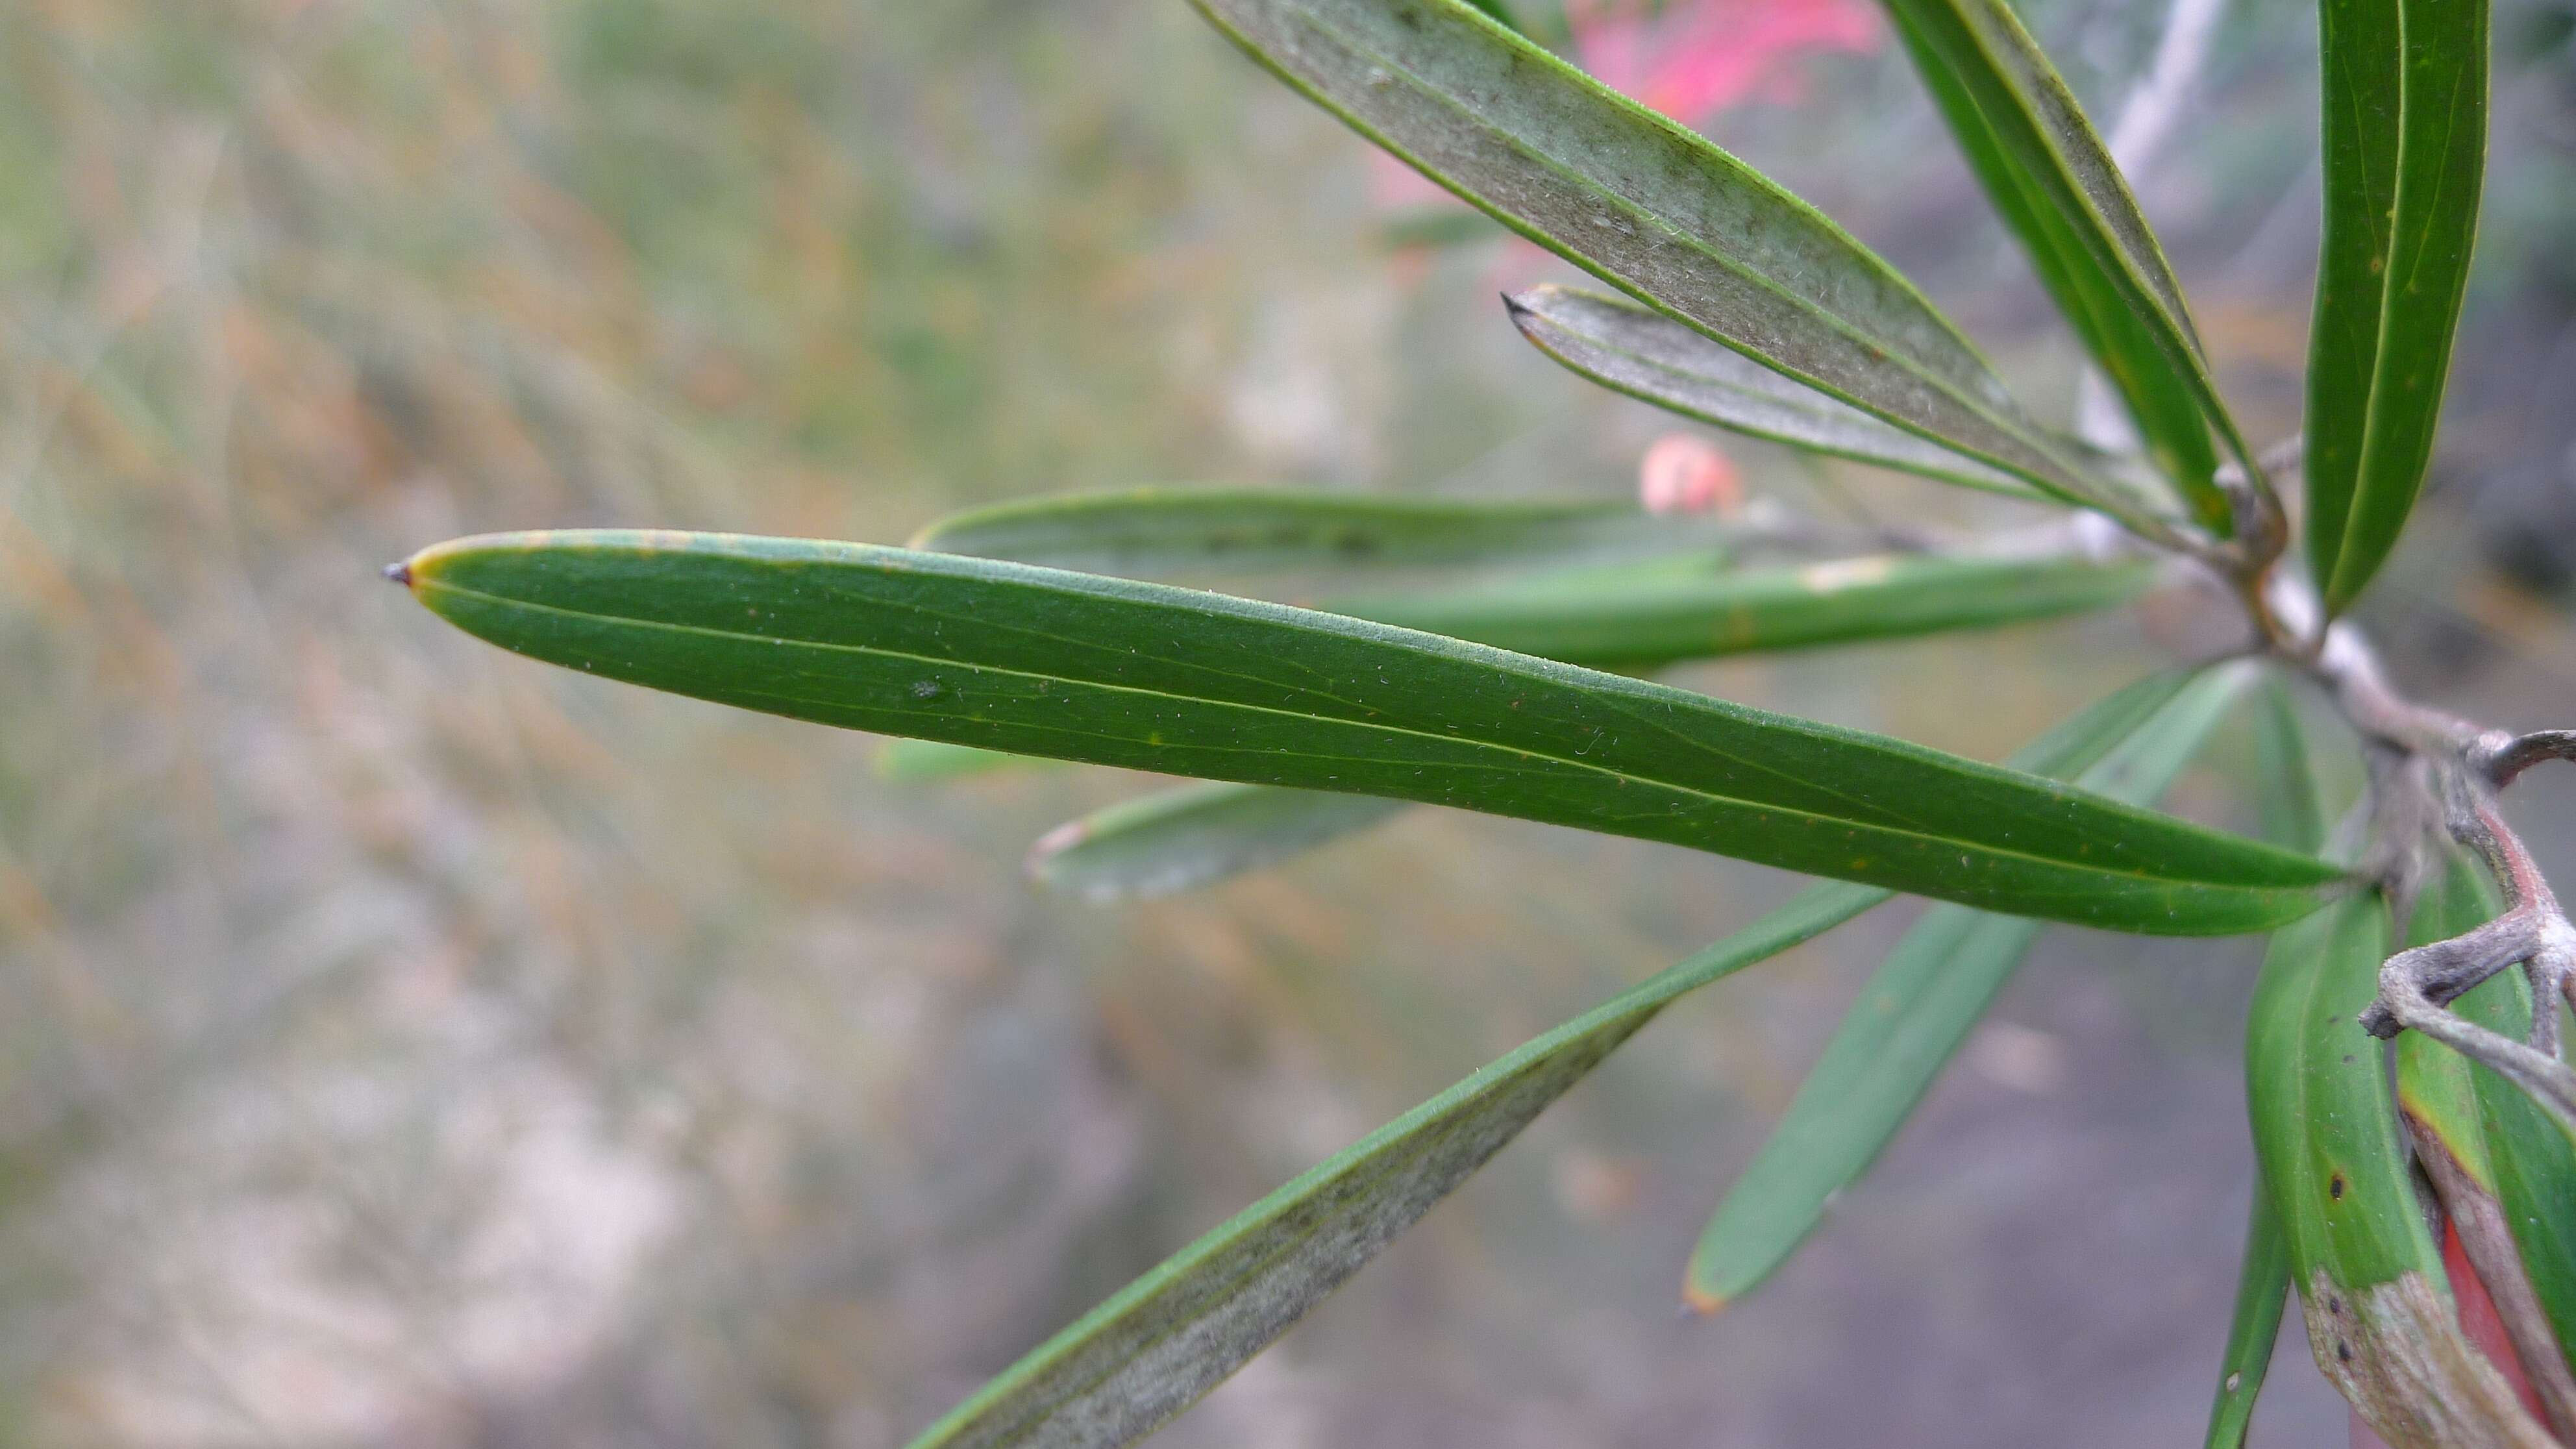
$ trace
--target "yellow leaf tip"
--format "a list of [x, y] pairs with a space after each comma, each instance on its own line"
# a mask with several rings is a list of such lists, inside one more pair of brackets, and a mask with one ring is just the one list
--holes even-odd
[[1724, 1296], [1686, 1283], [1683, 1292], [1683, 1311], [1686, 1316], [1711, 1317], [1722, 1311], [1727, 1305], [1728, 1299]]

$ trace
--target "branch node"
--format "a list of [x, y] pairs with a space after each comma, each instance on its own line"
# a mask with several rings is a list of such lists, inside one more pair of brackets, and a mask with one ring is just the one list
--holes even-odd
[[2527, 769], [2545, 760], [2576, 760], [2576, 730], [2544, 730], [2518, 736], [2500, 730], [2483, 734], [2470, 754], [2470, 763], [2494, 788], [2505, 788]]

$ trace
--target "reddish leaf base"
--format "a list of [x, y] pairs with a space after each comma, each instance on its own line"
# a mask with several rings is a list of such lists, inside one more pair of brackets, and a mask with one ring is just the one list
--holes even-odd
[[[2542, 1407], [2508, 1340], [2493, 1301], [2467, 1258], [2457, 1231], [2448, 1222], [2444, 1222], [2442, 1252], [2465, 1335], [2476, 1348], [2503, 1373], [2534, 1420], [2542, 1420]], [[2387, 1449], [2384, 1443], [2356, 1413], [2350, 1416], [2350, 1449]]]

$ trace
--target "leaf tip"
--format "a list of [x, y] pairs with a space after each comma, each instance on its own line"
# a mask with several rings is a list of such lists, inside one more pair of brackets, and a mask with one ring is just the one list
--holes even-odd
[[1051, 867], [1055, 857], [1085, 841], [1091, 834], [1089, 818], [1077, 818], [1054, 827], [1032, 842], [1024, 861], [1024, 868], [1030, 878], [1048, 882], [1052, 874]]
[[1527, 334], [1539, 316], [1540, 310], [1551, 294], [1560, 290], [1552, 284], [1542, 284], [1517, 293], [1505, 291], [1500, 294], [1508, 316], [1516, 328]]
[[1682, 1315], [1687, 1318], [1708, 1318], [1722, 1312], [1729, 1302], [1724, 1295], [1705, 1288], [1695, 1283], [1685, 1283], [1682, 1295]]
[[385, 565], [380, 571], [383, 578], [408, 588], [414, 579], [410, 559]]

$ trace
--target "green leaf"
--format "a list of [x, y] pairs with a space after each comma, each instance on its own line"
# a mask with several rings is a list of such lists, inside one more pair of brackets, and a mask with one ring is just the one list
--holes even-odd
[[1418, 248], [1436, 251], [1502, 240], [1507, 234], [1484, 214], [1442, 202], [1411, 207], [1386, 217], [1377, 227], [1377, 243], [1391, 252]]
[[2379, 1050], [2356, 1025], [2356, 1016], [2375, 996], [2377, 971], [2390, 949], [2385, 903], [2372, 894], [2356, 895], [2273, 934], [2249, 1012], [2249, 1105], [2262, 1169], [2284, 1223], [2300, 1278], [2321, 1270], [2344, 1288], [2359, 1290], [2413, 1273], [2441, 1282], [2438, 1251], [2417, 1209], [2397, 1134], [2396, 1108]]
[[2220, 1382], [2212, 1406], [2204, 1449], [2242, 1449], [2274, 1349], [2290, 1286], [2290, 1258], [2287, 1239], [2258, 1170], [2253, 1193], [2228, 1341], [2222, 1357]]
[[1697, 134], [1615, 93], [1456, 0], [1192, 0], [1199, 10], [1256, 59], [1387, 150], [1534, 241], [1745, 355], [1923, 436], [1935, 439], [2063, 497], [2125, 507], [2069, 450], [2021, 411], [1976, 349], [1887, 264], [1811, 208]]
[[1713, 541], [1723, 535], [1714, 521], [1650, 516], [1631, 503], [1581, 500], [1461, 500], [1339, 494], [1280, 489], [1138, 488], [1023, 500], [962, 512], [934, 522], [912, 540], [913, 548], [1128, 576], [1185, 576], [1213, 571], [1383, 569], [1632, 555]]
[[2284, 1229], [2311, 1346], [2321, 1371], [2386, 1440], [2399, 1444], [2512, 1443], [2539, 1449], [2550, 1441], [2516, 1402], [2514, 1391], [2460, 1332], [2437, 1246], [2422, 1217], [2398, 1133], [2396, 1104], [2379, 1045], [2360, 1030], [2355, 1017], [2376, 995], [2378, 969], [2391, 948], [2386, 904], [2374, 893], [2356, 894], [2273, 934], [2248, 1015], [2248, 1096], [2260, 1170]]
[[[2562, 1348], [2576, 1344], [2576, 1217], [2567, 1207], [2576, 1201], [2576, 1151], [2554, 1118], [2512, 1082], [2486, 1068], [2464, 1063], [2473, 1090], [2492, 1186], [2539, 1302]], [[2458, 998], [2451, 1008], [2470, 1021], [2520, 1040], [2528, 1036], [2533, 996], [2521, 971], [2507, 968]], [[2504, 907], [2491, 878], [2472, 861], [2456, 856], [2440, 888], [2446, 899], [2438, 931], [2455, 935], [2501, 913]]]
[[2310, 564], [2330, 611], [2340, 611], [2355, 599], [2395, 546], [2429, 464], [2477, 224], [2485, 146], [2489, 8], [2486, 0], [2320, 0], [2325, 220], [2311, 341], [2306, 433]]
[[[2513, 1084], [2480, 1067], [2474, 1078], [2497, 1197], [2539, 1301], [2562, 1348], [2576, 1343], [2576, 1218], [2567, 1208], [2576, 1198], [2576, 1153], [2553, 1119]], [[2480, 1024], [2517, 1035], [2528, 1027], [2530, 991], [2518, 972], [2507, 971], [2462, 997], [2453, 1008]]]
[[949, 779], [1047, 762], [1009, 753], [930, 740], [894, 738], [878, 748], [874, 763], [877, 775], [886, 780], [909, 783]]
[[[2535, 1266], [2550, 1268], [2545, 1240], [2541, 1265], [2526, 1261], [2499, 1186], [2498, 1156], [2514, 1152], [2520, 1165], [2564, 1161], [2568, 1137], [2545, 1117], [2531, 1123], [2540, 1135], [2524, 1142], [2505, 1142], [2488, 1128], [2480, 1081], [2531, 1105], [2509, 1082], [2419, 1032], [2406, 1032], [2396, 1040], [2398, 1107], [2416, 1151], [2417, 1168], [2429, 1179], [2469, 1264], [2490, 1298], [2510, 1349], [2555, 1425], [2576, 1424], [2576, 1378], [2570, 1377]], [[2490, 879], [2466, 854], [2445, 851], [2444, 870], [2428, 884], [2413, 912], [2406, 943], [2416, 947], [2466, 933], [2502, 912]], [[2488, 1015], [2519, 1003], [2528, 1022], [2527, 992], [2516, 1002], [2510, 985], [2521, 973], [2510, 968], [2481, 984]], [[2549, 1217], [2564, 1218], [2570, 1198], [2558, 1197], [2536, 1205]], [[2563, 1279], [2553, 1279], [2553, 1296], [2565, 1298]]]
[[[1592, 667], [1638, 671], [1686, 659], [1999, 624], [2120, 601], [2152, 580], [2152, 567], [2046, 560], [1854, 559], [1796, 569], [1716, 575], [1711, 560], [1676, 558], [1581, 570], [1487, 591], [1337, 603], [1338, 612]], [[1040, 881], [1095, 901], [1157, 896], [1212, 884], [1368, 828], [1395, 812], [1396, 803], [1270, 786], [1196, 785], [1121, 803], [1068, 823], [1036, 844], [1030, 866]]]
[[2309, 855], [2321, 852], [2325, 846], [2328, 823], [2325, 793], [2319, 780], [2311, 738], [2289, 687], [2277, 678], [2268, 683], [2258, 721], [2256, 762], [2262, 787], [2256, 791], [2263, 838]]
[[[2152, 571], [2038, 560], [1955, 568], [1950, 561], [1870, 559], [1718, 578], [1709, 559], [1675, 558], [1573, 571], [1490, 592], [1336, 604], [1338, 611], [1594, 667], [1640, 670], [1680, 659], [1995, 623], [2112, 601], [2136, 592]], [[1068, 823], [1037, 843], [1030, 861], [1040, 881], [1095, 901], [1162, 895], [1212, 884], [1369, 828], [1395, 812], [1396, 803], [1271, 786], [1194, 785], [1109, 807]]]
[[1605, 387], [1718, 427], [1815, 451], [2024, 498], [2044, 497], [2014, 475], [1893, 425], [1725, 347], [1657, 311], [1599, 293], [1549, 284], [1505, 298], [1510, 317], [1526, 338], [1553, 360]]
[[[2292, 1276], [2288, 1240], [2273, 1195], [2258, 1159], [2232, 1322], [2206, 1436], [2207, 1449], [2241, 1449], [2272, 1355]], [[2327, 827], [2323, 795], [2316, 777], [2312, 738], [2288, 686], [2275, 676], [2264, 687], [2256, 732], [2257, 801], [2265, 838], [2307, 852], [2323, 848]]]
[[1332, 608], [1353, 616], [1598, 669], [1643, 670], [1687, 660], [1995, 626], [2115, 605], [2140, 594], [2157, 576], [2152, 562], [2105, 564], [2070, 558], [1957, 558], [1885, 555], [1841, 559], [1793, 568], [1746, 570], [1679, 578], [1588, 579], [1579, 585], [1520, 583], [1434, 594], [1337, 601]]
[[2249, 468], [2254, 464], [2208, 372], [2178, 283], [2113, 161], [2057, 72], [2003, 0], [1884, 0], [1910, 52], [1982, 184], [2028, 253], [2040, 279], [2129, 406], [2159, 466], [2181, 487], [2202, 523], [2222, 532], [2231, 526], [2228, 504], [2211, 479], [2216, 460], [2209, 434], [2214, 425]]
[[1678, 996], [1806, 941], [1887, 898], [1887, 891], [1847, 885], [1814, 887], [1750, 928], [1517, 1049], [1281, 1188], [1189, 1246], [1035, 1350], [913, 1441], [911, 1449], [988, 1449], [1031, 1443], [1104, 1449], [1140, 1438], [1188, 1406], [1263, 1348], [1464, 1180], [1557, 1098]]
[[[1907, 932], [1853, 1005], [1770, 1138], [1709, 1220], [1690, 1259], [1685, 1276], [1685, 1299], [1702, 1312], [1715, 1312], [1768, 1279], [1819, 1225], [1833, 1196], [1859, 1179], [1901, 1127], [2026, 955], [2042, 924], [1953, 906], [1938, 906]], [[2222, 667], [2202, 673], [2134, 731], [2118, 750], [2084, 773], [2083, 783], [2134, 803], [2148, 803], [2167, 789], [2252, 676], [2248, 667]]]
[[2436, 1246], [2415, 1203], [2381, 1051], [2356, 1026], [2356, 1015], [2375, 995], [2377, 968], [2390, 949], [2386, 906], [2376, 893], [2358, 894], [2275, 933], [2257, 980], [2248, 1026], [2248, 1098], [2260, 1170], [2287, 1238], [2294, 1279], [2306, 1301], [2312, 1345], [2322, 1371], [2359, 1404], [2353, 1385], [2384, 1351], [2379, 1315], [2408, 1307], [2409, 1293], [2383, 1303], [2375, 1296], [2409, 1283], [2440, 1294], [2437, 1312], [2447, 1314], [2447, 1287]]
[[[915, 1440], [913, 1449], [977, 1449], [1034, 1442], [1106, 1449], [1149, 1433], [1247, 1361], [1414, 1222], [1672, 1000], [1748, 965], [1781, 953], [1889, 898], [1889, 892], [1867, 887], [1832, 885], [1811, 889], [1755, 925], [1515, 1050], [1285, 1186], [1189, 1246], [1028, 1355]], [[2182, 679], [2170, 674], [2139, 682], [2094, 705], [2018, 754], [2016, 763], [2039, 774], [2068, 774], [2087, 766], [2171, 699]]]
[[[2576, 1221], [2566, 1206], [2576, 1199], [2576, 1156], [2552, 1118], [2510, 1083], [2481, 1068], [2476, 1074], [2476, 1085], [2500, 1203], [2540, 1302], [2562, 1347], [2576, 1343]], [[2505, 972], [2463, 997], [2454, 1007], [2478, 1023], [2509, 1033], [2528, 1026], [2530, 995], [2518, 972]]]
[[396, 569], [423, 603], [471, 634], [565, 667], [790, 717], [1022, 753], [1205, 777], [1407, 799], [1651, 839], [2010, 912], [2160, 934], [2220, 934], [2264, 928], [2312, 911], [2343, 883], [2330, 865], [1994, 767], [1878, 736], [1767, 713], [1679, 690], [1340, 617], [1142, 583], [861, 545], [703, 534], [579, 531], [487, 536], [433, 547]]
[[[1568, 0], [1524, 0], [1521, 9], [1522, 32], [1561, 55], [1571, 54], [1573, 47], [1572, 27], [1567, 12]], [[1658, 6], [1664, 0], [1654, 0]]]
[[1032, 847], [1028, 869], [1043, 884], [1095, 903], [1157, 897], [1194, 889], [1273, 864], [1375, 824], [1405, 807], [1403, 801], [1257, 785], [1205, 783], [1164, 791], [1096, 811], [1049, 832]]
[[[2477, 1190], [2492, 1198], [2496, 1193], [2495, 1177], [2469, 1060], [2460, 1053], [2417, 1032], [2402, 1033], [2395, 1046], [2399, 1111], [2417, 1142], [2438, 1144]], [[2479, 914], [2479, 898], [2474, 885], [2463, 880], [2467, 861], [2453, 857], [2444, 876], [2430, 883], [2412, 913], [2406, 944], [2415, 947], [2467, 931], [2494, 913]]]
[[[1571, 598], [1617, 585], [1678, 585], [1704, 583], [1735, 566], [1735, 554], [1729, 549], [1705, 548], [1678, 550], [1616, 560], [1569, 563], [1516, 574], [1493, 589], [1505, 593], [1546, 592]], [[1345, 596], [1310, 605], [1325, 611], [1348, 614], [1365, 601]], [[1452, 597], [1461, 592], [1454, 584], [1441, 591], [1419, 591], [1377, 597], [1404, 600]], [[1748, 545], [1763, 542], [1759, 538], [1747, 537]]]

